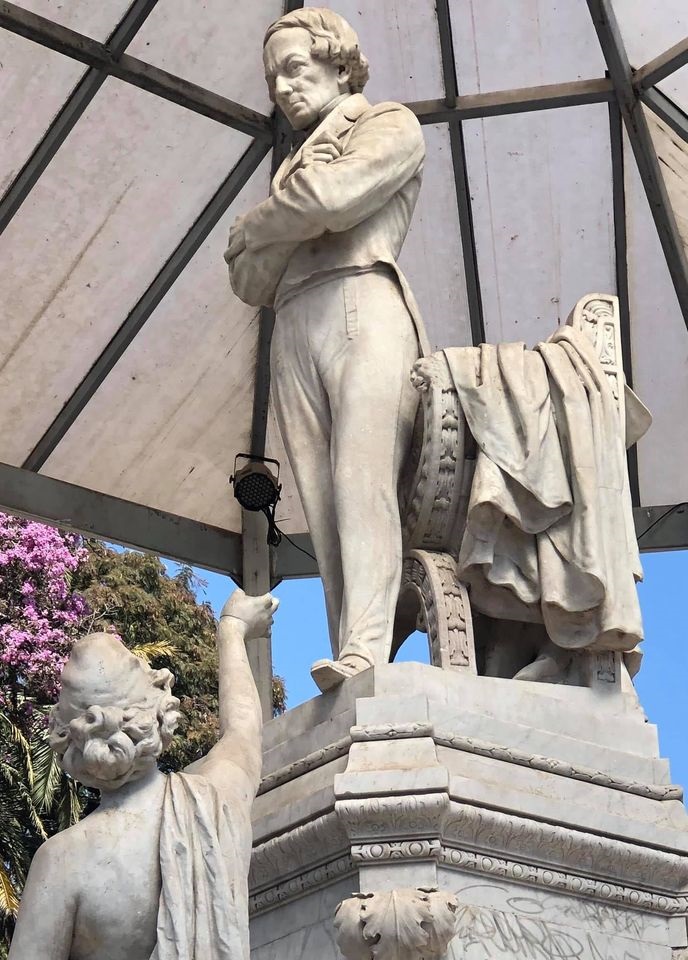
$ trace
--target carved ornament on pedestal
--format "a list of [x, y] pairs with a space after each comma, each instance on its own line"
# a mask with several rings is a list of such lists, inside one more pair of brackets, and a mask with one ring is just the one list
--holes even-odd
[[359, 894], [345, 900], [338, 906], [334, 921], [339, 949], [346, 960], [434, 960], [443, 956], [455, 933], [458, 902], [453, 895], [429, 889], [418, 888]]

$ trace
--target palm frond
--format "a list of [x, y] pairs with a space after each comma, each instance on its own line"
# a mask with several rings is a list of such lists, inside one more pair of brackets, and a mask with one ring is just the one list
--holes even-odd
[[47, 839], [48, 835], [29, 790], [23, 781], [21, 774], [8, 763], [0, 762], [0, 780], [4, 781], [6, 787], [10, 788], [14, 795], [15, 802], [20, 802], [23, 810], [31, 825], [42, 840]]
[[39, 737], [35, 738], [32, 744], [32, 754], [34, 774], [31, 792], [33, 801], [38, 810], [42, 814], [48, 813], [52, 806], [64, 775], [58, 763], [57, 758], [50, 745], [46, 735], [42, 733]]
[[162, 640], [138, 644], [130, 647], [130, 652], [142, 659], [147, 663], [156, 658], [163, 657], [173, 658], [177, 651], [175, 645], [171, 642]]
[[34, 772], [33, 768], [30, 744], [18, 726], [12, 722], [8, 716], [0, 711], [0, 725], [7, 731], [8, 737], [8, 742], [16, 748], [21, 762], [24, 767], [28, 784], [31, 786], [33, 782]]
[[3, 863], [0, 863], [0, 914], [7, 916], [16, 916], [19, 905], [19, 896]]
[[79, 821], [83, 811], [84, 805], [77, 783], [66, 775], [62, 774], [55, 810], [58, 829], [62, 830], [71, 826]]

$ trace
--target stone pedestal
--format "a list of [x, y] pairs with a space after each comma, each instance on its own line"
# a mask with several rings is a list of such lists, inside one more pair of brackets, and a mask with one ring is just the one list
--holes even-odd
[[[263, 787], [254, 807], [255, 846], [251, 874], [251, 939], [253, 960], [334, 960], [342, 955], [362, 958], [429, 958], [445, 954], [448, 909], [454, 916], [455, 929], [446, 957], [498, 960], [503, 957], [597, 960], [670, 960], [685, 947], [688, 904], [688, 822], [679, 787], [671, 786], [667, 762], [659, 759], [656, 730], [646, 719], [632, 691], [604, 697], [591, 688], [512, 681], [406, 663], [374, 668], [266, 725]], [[334, 918], [339, 903], [361, 893], [375, 893], [350, 903]], [[438, 900], [424, 895], [434, 889], [445, 895]]]

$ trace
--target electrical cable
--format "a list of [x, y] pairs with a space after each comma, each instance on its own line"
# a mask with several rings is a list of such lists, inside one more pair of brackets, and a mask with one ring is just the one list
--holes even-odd
[[[288, 541], [293, 547], [317, 563], [317, 558], [312, 554], [297, 544], [287, 533], [278, 529], [277, 524], [273, 519], [273, 524], [274, 528], [279, 535], [281, 540], [282, 537]], [[276, 546], [278, 544], [272, 544]]]
[[638, 541], [642, 540], [648, 533], [662, 521], [680, 508], [688, 506], [688, 502], [682, 502], [672, 506], [665, 511], [648, 526], [638, 537]]

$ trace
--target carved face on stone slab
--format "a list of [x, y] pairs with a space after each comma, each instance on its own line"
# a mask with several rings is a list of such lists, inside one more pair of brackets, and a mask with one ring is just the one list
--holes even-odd
[[281, 109], [294, 130], [304, 130], [316, 123], [322, 110], [332, 101], [343, 94], [361, 91], [368, 77], [368, 64], [360, 52], [357, 35], [346, 21], [328, 9], [309, 8], [288, 14], [276, 21], [267, 31], [264, 43], [264, 67], [271, 98]]
[[50, 743], [65, 771], [85, 785], [109, 792], [145, 775], [156, 764], [157, 759], [170, 742], [179, 717], [179, 700], [170, 693], [175, 679], [168, 669], [154, 670], [145, 662], [131, 653], [117, 637], [107, 633], [93, 633], [77, 641], [62, 674], [60, 697], [50, 717]]

